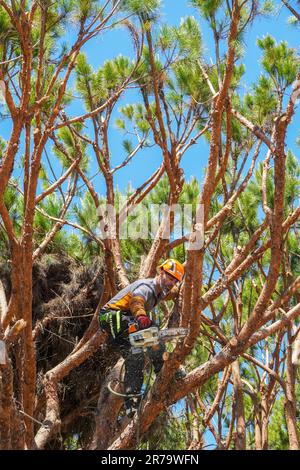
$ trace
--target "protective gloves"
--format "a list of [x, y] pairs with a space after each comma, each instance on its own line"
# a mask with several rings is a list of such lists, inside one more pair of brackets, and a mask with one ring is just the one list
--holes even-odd
[[145, 329], [149, 328], [152, 324], [152, 321], [148, 316], [144, 315], [140, 315], [139, 317], [138, 315], [137, 321], [140, 329]]

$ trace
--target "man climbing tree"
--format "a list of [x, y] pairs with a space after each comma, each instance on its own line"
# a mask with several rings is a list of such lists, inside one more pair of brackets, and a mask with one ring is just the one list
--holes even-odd
[[[125, 360], [125, 367], [124, 388], [126, 413], [129, 418], [133, 416], [140, 397], [140, 393], [143, 382], [143, 371], [145, 360], [143, 352], [135, 354], [131, 354], [131, 347], [128, 335], [131, 331], [147, 329], [156, 323], [152, 317], [151, 312], [160, 301], [170, 295], [175, 296], [178, 291], [178, 283], [182, 282], [184, 274], [184, 267], [179, 261], [172, 259], [168, 259], [159, 266], [160, 270], [159, 274], [155, 278], [141, 279], [136, 281], [123, 289], [115, 296], [101, 309], [99, 318], [101, 329], [108, 333], [109, 337], [109, 341], [114, 347], [118, 349]], [[163, 343], [157, 349], [149, 349], [149, 353], [156, 375], [161, 370], [163, 363], [163, 353], [165, 350]]]

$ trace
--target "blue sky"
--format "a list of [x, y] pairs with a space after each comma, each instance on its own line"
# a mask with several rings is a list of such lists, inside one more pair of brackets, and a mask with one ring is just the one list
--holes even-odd
[[[255, 20], [254, 24], [248, 29], [245, 38], [245, 52], [244, 61], [246, 72], [243, 78], [240, 91], [244, 94], [256, 80], [262, 71], [260, 63], [261, 52], [256, 44], [257, 39], [267, 34], [271, 35], [278, 41], [286, 40], [290, 46], [295, 48], [299, 52], [299, 29], [288, 24], [289, 11], [283, 8], [268, 17], [261, 17]], [[106, 60], [120, 54], [132, 56], [132, 52], [127, 32], [122, 29], [117, 31], [109, 32], [103, 37], [97, 39], [85, 49], [90, 62], [96, 68]], [[182, 18], [192, 14], [199, 21], [203, 39], [205, 55], [208, 60], [214, 61], [214, 47], [211, 33], [207, 24], [200, 16], [195, 8], [191, 7], [188, 1], [163, 0], [160, 21], [175, 25], [179, 25]], [[143, 153], [138, 154], [130, 165], [115, 174], [115, 182], [121, 190], [125, 189], [129, 181], [135, 188], [156, 170], [162, 159], [160, 152], [153, 148]], [[182, 165], [187, 178], [194, 176], [201, 182], [203, 178], [203, 172], [207, 159], [209, 148], [203, 138], [198, 144], [192, 147], [183, 158]], [[124, 156], [121, 143], [120, 133], [112, 127], [110, 134], [111, 141], [112, 161], [116, 164], [121, 162]], [[295, 143], [296, 138], [299, 133], [299, 126], [294, 118], [287, 137], [287, 144], [297, 154]], [[128, 95], [124, 95], [117, 107], [124, 105], [128, 99]], [[131, 93], [130, 99], [136, 102], [140, 99], [137, 94]], [[104, 191], [103, 181], [99, 178], [99, 192]]]

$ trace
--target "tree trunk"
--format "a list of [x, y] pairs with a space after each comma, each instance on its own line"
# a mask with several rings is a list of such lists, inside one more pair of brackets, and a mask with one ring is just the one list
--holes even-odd
[[262, 426], [262, 450], [267, 450], [268, 448], [268, 419], [269, 421], [268, 412], [268, 404], [265, 392], [262, 392], [261, 412], [262, 416], [261, 420]]
[[97, 410], [97, 415], [95, 419], [96, 423], [96, 427], [93, 441], [90, 449], [104, 450], [107, 449], [116, 432], [116, 420], [123, 402], [123, 398], [111, 394], [107, 387], [108, 383], [111, 382], [115, 391], [120, 391], [116, 385], [116, 381], [120, 380], [120, 376], [124, 361], [121, 357], [110, 373], [107, 378], [101, 389], [98, 401]]
[[[35, 345], [33, 341], [32, 330], [33, 330], [32, 319], [32, 269], [33, 265], [32, 260], [32, 251], [25, 243], [22, 251], [23, 269], [21, 270], [22, 286], [22, 292], [23, 296], [22, 303], [22, 318], [26, 323], [24, 338], [25, 346], [25, 354], [23, 366], [24, 374], [24, 390], [23, 401], [24, 411], [32, 418], [34, 414], [34, 410], [36, 386], [36, 362]], [[26, 434], [26, 441], [28, 448], [34, 447], [34, 424], [33, 420], [25, 416]], [[32, 246], [31, 241], [28, 245]]]
[[200, 430], [200, 418], [197, 409], [194, 397], [190, 395], [187, 400], [188, 400], [188, 405], [190, 409], [191, 414], [190, 437], [188, 445], [188, 449], [191, 450], [195, 450], [200, 449], [203, 447], [203, 443], [202, 434]]
[[11, 434], [13, 403], [13, 373], [11, 364], [9, 359], [7, 356], [7, 363], [0, 366], [0, 450], [12, 450], [11, 439]]
[[254, 398], [253, 396], [254, 404], [254, 423], [255, 443], [255, 450], [262, 450], [262, 439], [261, 418], [261, 408], [259, 404], [256, 395]]

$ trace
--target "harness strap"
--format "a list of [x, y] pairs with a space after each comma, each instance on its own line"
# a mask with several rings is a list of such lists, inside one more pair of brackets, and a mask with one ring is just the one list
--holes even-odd
[[117, 329], [117, 332], [118, 334], [121, 328], [121, 312], [119, 309], [116, 314], [116, 319], [117, 327], [116, 325]]
[[110, 326], [111, 332], [112, 335], [115, 340], [115, 334], [113, 326], [112, 313], [110, 312], [108, 312], [108, 318]]

